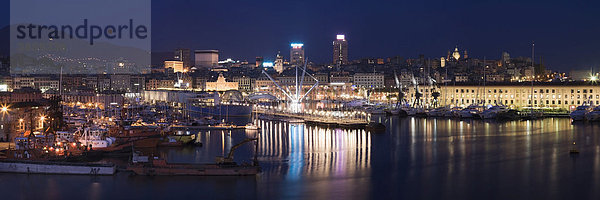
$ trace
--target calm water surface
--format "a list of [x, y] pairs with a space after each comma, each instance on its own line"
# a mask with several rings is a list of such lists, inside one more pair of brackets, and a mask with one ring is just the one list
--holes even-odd
[[[214, 157], [228, 152], [230, 147], [246, 138], [259, 136], [258, 159], [264, 171], [256, 177], [153, 177], [133, 176], [123, 173], [110, 177], [4, 174], [0, 174], [0, 191], [4, 199], [82, 199], [129, 199], [133, 198], [176, 199], [188, 198], [201, 199], [435, 199], [600, 199], [600, 124], [573, 123], [567, 118], [554, 118], [531, 121], [504, 122], [439, 119], [405, 118], [392, 117], [379, 119], [389, 127], [384, 133], [371, 133], [366, 131], [316, 127], [295, 123], [256, 120], [264, 129], [259, 132], [234, 131], [230, 133], [221, 131], [203, 132], [190, 130], [191, 134], [197, 133], [204, 146], [197, 148], [174, 148], [160, 149], [156, 153], [172, 162], [205, 163], [214, 162]], [[235, 161], [240, 162], [252, 162], [255, 147], [251, 144], [240, 147], [235, 153]], [[573, 140], [581, 153], [575, 157], [569, 155]]]

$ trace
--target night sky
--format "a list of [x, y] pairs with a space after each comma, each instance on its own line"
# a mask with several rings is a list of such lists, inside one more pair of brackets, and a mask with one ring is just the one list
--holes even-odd
[[[154, 0], [152, 6], [152, 27], [153, 51], [171, 51], [178, 46], [193, 49], [220, 49], [222, 58], [232, 57], [236, 59], [252, 61], [256, 56], [263, 56], [267, 59], [274, 57], [278, 49], [289, 60], [289, 42], [305, 42], [306, 55], [311, 61], [322, 63], [331, 62], [331, 42], [337, 34], [345, 34], [348, 41], [350, 58], [402, 56], [408, 58], [423, 54], [427, 57], [441, 57], [458, 44], [460, 50], [468, 50], [471, 57], [498, 59], [503, 51], [509, 52], [512, 57], [522, 56], [531, 57], [531, 41], [536, 42], [536, 60], [543, 55], [544, 63], [552, 69], [568, 71], [572, 68], [584, 69], [600, 65], [600, 11], [600, 1], [531, 1], [525, 2], [517, 0], [473, 1], [456, 0], [452, 1], [335, 1], [313, 0], [291, 1], [274, 0], [264, 1], [242, 1], [166, 0], [162, 1]], [[1, 26], [8, 24], [8, 6], [1, 5]]]

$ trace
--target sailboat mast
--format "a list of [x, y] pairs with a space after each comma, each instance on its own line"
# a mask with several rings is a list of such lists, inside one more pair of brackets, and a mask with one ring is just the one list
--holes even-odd
[[535, 44], [536, 43], [532, 42], [532, 74], [533, 76], [531, 80], [531, 88], [530, 105], [531, 114], [533, 117], [533, 104], [534, 86], [535, 73], [534, 58], [534, 52]]
[[487, 93], [486, 88], [486, 58], [484, 55], [483, 70], [483, 88], [484, 92], [483, 105], [485, 108], [486, 104], [486, 94], [487, 96], [486, 91]]

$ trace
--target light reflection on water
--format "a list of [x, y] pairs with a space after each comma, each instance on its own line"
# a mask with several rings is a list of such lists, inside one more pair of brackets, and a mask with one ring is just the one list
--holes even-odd
[[[172, 162], [213, 163], [214, 158], [228, 153], [230, 147], [249, 137], [259, 137], [258, 158], [264, 172], [255, 177], [130, 177], [125, 176], [89, 178], [78, 176], [0, 175], [0, 193], [27, 188], [40, 188], [50, 196], [61, 198], [72, 197], [78, 194], [100, 199], [137, 197], [131, 190], [150, 198], [182, 198], [194, 196], [199, 193], [207, 194], [206, 198], [253, 198], [264, 199], [275, 198], [351, 199], [362, 198], [381, 199], [385, 198], [462, 199], [598, 199], [600, 182], [600, 138], [597, 134], [600, 124], [582, 123], [572, 123], [568, 118], [551, 118], [542, 120], [501, 122], [474, 120], [407, 118], [374, 118], [389, 127], [384, 133], [372, 133], [362, 130], [310, 126], [300, 123], [254, 120], [262, 129], [258, 131], [192, 131], [205, 146], [196, 148], [163, 148], [158, 153]], [[241, 147], [235, 153], [235, 161], [240, 162], [251, 162], [255, 149], [252, 143]], [[573, 140], [581, 154], [575, 157], [569, 155]], [[40, 197], [40, 195], [21, 192], [16, 197]], [[175, 189], [176, 193], [162, 193], [157, 187]], [[87, 186], [87, 189], [75, 190], [71, 188]]]
[[278, 176], [283, 175], [290, 180], [299, 180], [301, 176], [325, 177], [332, 176], [342, 176], [355, 173], [360, 170], [369, 168], [370, 159], [370, 155], [369, 151], [371, 147], [370, 134], [363, 130], [334, 128], [324, 128], [312, 126], [308, 126], [299, 123], [260, 121], [259, 124], [263, 128], [259, 135], [260, 140], [258, 154], [260, 160], [268, 164], [276, 164], [280, 163], [280, 165], [271, 169], [268, 174]]

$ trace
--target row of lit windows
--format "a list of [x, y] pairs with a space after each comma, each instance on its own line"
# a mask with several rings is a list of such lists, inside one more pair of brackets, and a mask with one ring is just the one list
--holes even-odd
[[[589, 97], [587, 94], [583, 94], [583, 98], [585, 99], [590, 98], [590, 99], [594, 97], [594, 96], [590, 94]], [[578, 98], [576, 99], [581, 99], [582, 95], [576, 95], [578, 96], [572, 95], [571, 94], [571, 99]], [[456, 94], [455, 97], [456, 98], [465, 98], [465, 96], [464, 94], [460, 95]], [[552, 98], [555, 99], [557, 98], [560, 99], [562, 95], [552, 95]], [[531, 95], [524, 95], [520, 97], [522, 98], [526, 98], [524, 97], [531, 98]], [[548, 96], [547, 94], [545, 97], [542, 95], [539, 96], [541, 98], [550, 98], [549, 94]], [[480, 95], [471, 94], [470, 97], [473, 98]], [[596, 99], [600, 99], [600, 95], [595, 95], [595, 97]], [[507, 93], [505, 96], [504, 94], [504, 98], [508, 98], [509, 97]], [[493, 99], [498, 97], [498, 95], [493, 95]], [[516, 99], [517, 98], [519, 98], [520, 94], [516, 94]], [[510, 98], [514, 98], [515, 96], [515, 95], [510, 95]], [[492, 95], [488, 95], [486, 96], [491, 99]], [[568, 97], [568, 95], [564, 95], [564, 98], [567, 99]], [[538, 98], [538, 97], [538, 95], [534, 95], [534, 98]], [[470, 95], [466, 95], [467, 99], [469, 96]], [[501, 95], [499, 96], [501, 97], [503, 96]]]
[[[477, 100], [461, 99], [460, 102], [459, 101], [458, 99], [453, 99], [452, 98], [451, 103], [461, 103], [461, 104], [480, 103], [481, 101], [482, 100]], [[545, 100], [545, 104], [548, 105], [563, 105], [564, 101], [564, 105], [568, 105], [570, 101], [564, 100], [565, 101], [557, 100]], [[515, 104], [515, 100], [504, 100], [504, 104], [506, 105]], [[531, 100], [524, 100], [521, 102], [518, 100], [516, 100], [516, 104], [523, 103], [531, 104]], [[496, 104], [500, 102], [502, 104], [502, 100], [498, 101], [499, 100], [487, 100], [487, 103], [492, 103]], [[579, 100], [575, 101], [571, 100], [571, 105], [577, 104], [578, 105], [582, 103], [583, 102]], [[594, 105], [600, 105], [600, 101], [596, 100]], [[534, 105], [538, 105], [538, 100], [534, 100]], [[544, 103], [544, 101], [540, 99], [539, 103]]]
[[[593, 93], [593, 89], [582, 89], [584, 90], [579, 89], [575, 90], [576, 89], [571, 89], [571, 93], [589, 93]], [[533, 90], [535, 94], [536, 93], [556, 93], [556, 90], [554, 89], [540, 89], [538, 90]], [[508, 93], [509, 91], [510, 90], [494, 89], [490, 89], [489, 88], [488, 93]], [[470, 93], [475, 93], [475, 91], [474, 89], [468, 90], [470, 89], [455, 89], [456, 93], [467, 93], [472, 92]], [[516, 93], [519, 93], [520, 91], [524, 93], [529, 93], [532, 91], [530, 90], [524, 89], [518, 90], [520, 89], [516, 89]], [[564, 92], [564, 89], [561, 91]]]

